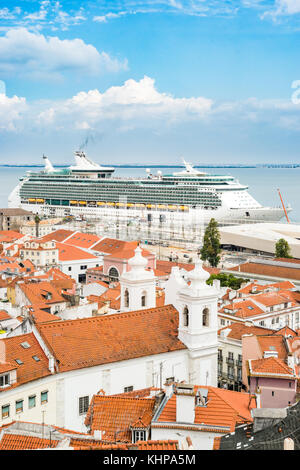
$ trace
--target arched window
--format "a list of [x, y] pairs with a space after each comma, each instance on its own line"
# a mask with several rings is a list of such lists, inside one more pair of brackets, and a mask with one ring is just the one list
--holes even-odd
[[109, 270], [109, 276], [111, 280], [118, 280], [119, 276], [119, 274], [116, 268], [115, 267], [111, 267]]
[[143, 291], [141, 297], [141, 306], [144, 307], [146, 306], [146, 291]]
[[209, 325], [209, 310], [210, 309], [206, 308], [203, 310], [202, 317], [202, 322], [203, 326], [204, 326], [208, 327]]
[[129, 307], [129, 293], [128, 289], [125, 289], [124, 296], [125, 303], [125, 307]]
[[189, 311], [187, 307], [188, 306], [185, 306], [183, 312], [183, 326], [188, 327], [189, 325]]

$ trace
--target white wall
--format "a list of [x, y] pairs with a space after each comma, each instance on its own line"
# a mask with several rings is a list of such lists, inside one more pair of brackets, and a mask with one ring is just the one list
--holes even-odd
[[60, 318], [64, 320], [68, 320], [80, 318], [87, 318], [92, 316], [94, 310], [98, 311], [98, 305], [95, 301], [95, 303], [88, 303], [83, 305], [79, 305], [67, 308], [63, 310], [59, 313]]
[[185, 441], [186, 437], [190, 437], [192, 441], [195, 450], [212, 450], [213, 448], [214, 438], [217, 437], [222, 436], [222, 434], [218, 433], [186, 430], [174, 428], [175, 429], [156, 428], [152, 427], [151, 430], [151, 440], [179, 440], [180, 442]]
[[67, 428], [79, 431], [85, 431], [83, 424], [84, 418], [79, 416], [78, 407], [78, 401], [79, 397], [88, 395], [90, 399], [102, 388], [108, 394], [124, 393], [124, 387], [133, 385], [134, 389], [142, 389], [153, 385], [159, 387], [160, 383], [160, 363], [163, 362], [162, 375], [162, 386], [167, 378], [173, 376], [175, 371], [175, 376], [177, 380], [188, 380], [188, 359], [186, 350], [182, 350], [163, 354], [102, 365], [91, 368], [81, 369], [71, 372], [62, 374], [60, 378], [64, 378], [64, 423], [59, 423]]
[[[86, 269], [91, 268], [102, 265], [102, 261], [101, 257], [96, 259], [84, 259], [80, 260], [64, 261], [59, 261], [59, 269], [64, 273], [72, 277], [77, 283], [79, 278], [79, 274], [86, 274]], [[85, 269], [81, 269], [81, 266], [87, 266], [87, 268]], [[68, 269], [71, 268], [71, 270]]]

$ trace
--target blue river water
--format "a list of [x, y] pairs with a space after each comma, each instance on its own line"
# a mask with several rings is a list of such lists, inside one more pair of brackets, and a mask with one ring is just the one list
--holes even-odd
[[[285, 205], [290, 204], [293, 210], [289, 213], [289, 217], [292, 222], [300, 223], [300, 168], [210, 168], [202, 170], [208, 173], [213, 174], [231, 175], [237, 178], [241, 184], [246, 184], [249, 188], [249, 193], [260, 203], [265, 206], [279, 207], [281, 204], [277, 189], [279, 188]], [[31, 168], [17, 167], [0, 167], [0, 207], [5, 208], [7, 204], [8, 195], [18, 182], [19, 178], [23, 176]], [[116, 168], [115, 176], [141, 176], [145, 175], [145, 168]], [[177, 168], [158, 168], [151, 168], [151, 172], [154, 174], [160, 169], [163, 174], [170, 174], [176, 171], [181, 171]], [[33, 168], [32, 171], [40, 171], [40, 168]]]

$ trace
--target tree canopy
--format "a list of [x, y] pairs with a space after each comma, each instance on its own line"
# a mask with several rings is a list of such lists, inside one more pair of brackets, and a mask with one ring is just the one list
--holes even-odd
[[228, 287], [235, 290], [241, 289], [240, 288], [243, 283], [249, 282], [249, 279], [239, 278], [241, 277], [235, 277], [234, 275], [230, 274], [222, 273], [218, 273], [220, 274], [212, 274], [208, 280], [207, 279], [207, 284], [211, 285], [213, 284], [213, 280], [217, 279], [220, 280], [221, 286], [222, 287]]
[[218, 228], [218, 224], [216, 220], [212, 218], [209, 223], [205, 231], [203, 241], [203, 245], [200, 251], [201, 259], [209, 261], [211, 266], [216, 267], [219, 263], [220, 259], [219, 255], [221, 251], [220, 244], [220, 234]]
[[292, 258], [292, 256], [290, 254], [290, 247], [287, 241], [283, 238], [282, 238], [278, 240], [275, 246], [275, 257], [278, 258]]

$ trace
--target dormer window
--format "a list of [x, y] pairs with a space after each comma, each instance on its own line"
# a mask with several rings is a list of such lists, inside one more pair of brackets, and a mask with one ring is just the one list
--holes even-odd
[[132, 433], [133, 435], [133, 443], [135, 443], [139, 441], [146, 441], [146, 430], [144, 429], [134, 429]]

